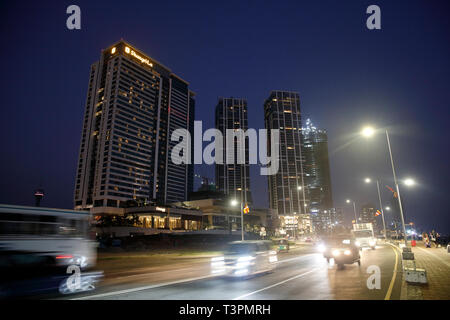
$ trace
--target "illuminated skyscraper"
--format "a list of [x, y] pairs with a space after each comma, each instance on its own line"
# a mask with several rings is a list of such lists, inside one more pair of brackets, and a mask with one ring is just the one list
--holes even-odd
[[[237, 163], [238, 153], [239, 152], [237, 142], [234, 143], [234, 158], [235, 160], [233, 164], [216, 164], [216, 184], [218, 191], [222, 192], [230, 198], [250, 204], [252, 201], [250, 191], [249, 151], [249, 145], [248, 138], [245, 139], [245, 150], [244, 154], [245, 160], [245, 164], [241, 164]], [[219, 98], [215, 113], [215, 127], [222, 132], [223, 138], [223, 158], [225, 163], [226, 157], [226, 150], [225, 146], [227, 145], [226, 132], [227, 129], [234, 130], [241, 129], [245, 132], [248, 128], [247, 101], [244, 99], [230, 98]]]
[[[307, 229], [310, 227], [308, 211], [308, 200], [305, 192], [305, 184], [303, 172], [302, 137], [301, 132], [302, 128], [300, 104], [299, 94], [295, 92], [279, 91], [272, 91], [264, 103], [265, 121], [265, 127], [268, 131], [268, 149], [270, 152], [270, 131], [273, 129], [278, 129], [280, 133], [279, 162], [279, 170], [277, 174], [268, 176], [269, 184], [269, 204], [271, 209], [277, 210], [282, 226], [288, 230]], [[299, 221], [299, 217], [307, 221]], [[304, 230], [304, 232], [309, 232], [309, 230]]]
[[328, 152], [328, 139], [326, 131], [315, 127], [309, 119], [307, 119], [305, 128], [302, 129], [303, 139], [303, 150], [305, 162], [304, 167], [306, 188], [308, 192], [308, 196], [310, 201], [310, 209], [315, 227], [316, 231], [320, 232], [320, 230], [329, 228], [332, 219], [330, 214], [333, 204], [331, 186], [330, 166]]
[[94, 63], [91, 67], [75, 184], [74, 200], [76, 209], [83, 209], [93, 207], [125, 207], [129, 200], [146, 203], [152, 201], [162, 204], [186, 200], [193, 187], [193, 165], [174, 165], [171, 160], [171, 149], [179, 142], [169, 140], [173, 131], [181, 127], [193, 133], [194, 110], [195, 106], [194, 93], [189, 90], [189, 84], [166, 67], [129, 44], [122, 40], [102, 51], [100, 61]]

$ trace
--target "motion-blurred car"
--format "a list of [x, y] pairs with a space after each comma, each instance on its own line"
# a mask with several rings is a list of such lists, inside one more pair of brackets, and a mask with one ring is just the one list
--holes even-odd
[[237, 241], [229, 243], [225, 251], [223, 256], [213, 257], [211, 260], [211, 270], [212, 274], [236, 277], [244, 277], [255, 274], [273, 271], [278, 260], [276, 251], [271, 249], [271, 242], [258, 240], [259, 241]]

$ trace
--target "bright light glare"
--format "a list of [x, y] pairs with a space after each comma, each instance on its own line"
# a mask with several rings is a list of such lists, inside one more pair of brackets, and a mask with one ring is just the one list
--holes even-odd
[[300, 186], [298, 186], [297, 189], [300, 190], [303, 188]]
[[385, 210], [389, 211], [391, 209], [388, 205], [385, 209]]
[[347, 198], [346, 203], [350, 203], [352, 201], [348, 199]]
[[368, 183], [372, 182], [371, 181], [371, 179], [369, 178], [365, 178], [365, 182]]
[[232, 206], [236, 206], [238, 202], [236, 201], [238, 200], [232, 200], [231, 203]]
[[361, 132], [362, 135], [366, 137], [371, 137], [374, 133], [375, 132], [373, 128], [371, 127], [365, 127]]
[[409, 178], [404, 181], [405, 185], [410, 186], [411, 186], [415, 185], [415, 181], [413, 179]]

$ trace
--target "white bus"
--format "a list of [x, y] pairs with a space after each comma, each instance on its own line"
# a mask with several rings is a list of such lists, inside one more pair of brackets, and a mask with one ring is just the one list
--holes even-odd
[[16, 288], [17, 284], [29, 279], [34, 279], [38, 277], [47, 279], [57, 276], [67, 276], [66, 271], [69, 266], [76, 266], [81, 272], [95, 266], [97, 254], [97, 244], [91, 236], [90, 225], [91, 216], [89, 212], [81, 211], [48, 208], [7, 205], [0, 204], [0, 290], [3, 283], [9, 283], [9, 287]]

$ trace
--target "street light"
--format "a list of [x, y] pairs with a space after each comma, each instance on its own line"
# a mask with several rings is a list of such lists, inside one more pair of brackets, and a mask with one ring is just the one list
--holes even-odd
[[375, 130], [371, 127], [366, 127], [362, 129], [361, 134], [366, 137], [371, 137], [375, 132]]
[[[382, 217], [384, 232], [384, 236], [386, 241], [387, 239], [386, 227], [385, 223], [384, 212], [383, 210], [381, 197], [379, 185], [379, 181], [377, 178], [376, 182], [378, 195], [380, 208]], [[370, 178], [366, 178], [365, 181], [366, 183], [370, 183], [371, 181], [371, 179]]]
[[388, 212], [391, 208], [388, 206], [384, 208], [387, 210]]
[[[241, 218], [241, 240], [244, 241], [244, 226], [243, 209], [243, 204], [241, 200], [240, 204]], [[238, 201], [236, 200], [232, 200], [231, 203], [232, 206], [236, 206], [238, 203]]]
[[[405, 246], [407, 246], [407, 238], [405, 225], [404, 221], [404, 217], [400, 194], [399, 187], [395, 170], [394, 162], [392, 152], [389, 136], [387, 128], [385, 131], [388, 147], [390, 158], [393, 175], [395, 185], [398, 199], [401, 218], [405, 243]], [[365, 127], [361, 132], [361, 134], [365, 137], [371, 137], [375, 132], [374, 128], [369, 127]]]
[[415, 181], [413, 179], [409, 178], [405, 180], [404, 179], [404, 184], [408, 186], [412, 186], [415, 185]]

